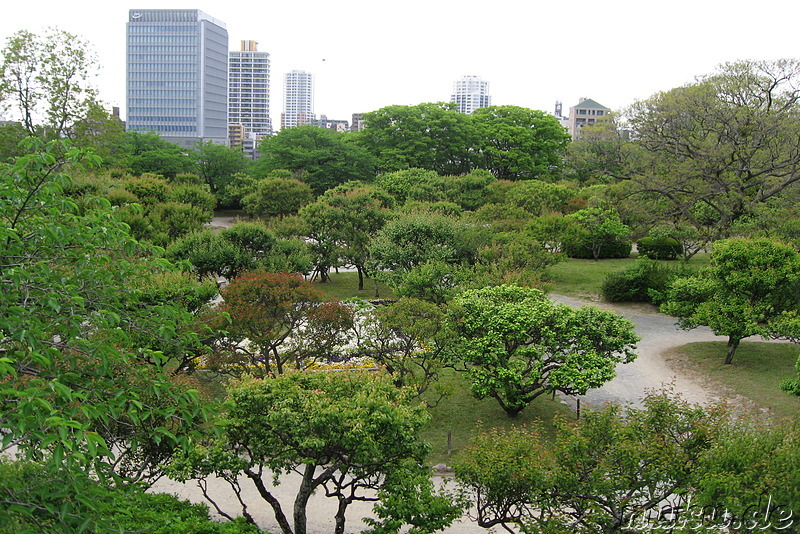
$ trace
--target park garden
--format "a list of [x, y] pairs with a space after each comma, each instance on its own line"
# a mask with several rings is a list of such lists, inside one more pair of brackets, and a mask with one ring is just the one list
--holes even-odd
[[[373, 503], [370, 533], [439, 532], [469, 510], [478, 525], [522, 532], [637, 532], [644, 528], [747, 530], [755, 519], [760, 529], [790, 530], [800, 510], [797, 413], [800, 382], [795, 365], [800, 324], [797, 183], [800, 179], [798, 65], [794, 60], [730, 63], [689, 85], [657, 93], [570, 139], [553, 116], [516, 106], [492, 106], [464, 116], [445, 103], [393, 106], [365, 114], [366, 129], [346, 134], [311, 126], [293, 127], [264, 140], [257, 162], [228, 147], [202, 143], [188, 153], [149, 133], [128, 132], [81, 83], [45, 85], [63, 76], [76, 81], [92, 63], [77, 54], [68, 66], [36, 54], [37, 36], [21, 35], [4, 49], [1, 100], [18, 108], [26, 120], [0, 127], [0, 309], [0, 424], [4, 456], [0, 466], [0, 529], [9, 532], [259, 532], [251, 508], [269, 508], [282, 534], [309, 533], [310, 499], [322, 493], [334, 503], [331, 531], [344, 534], [351, 505]], [[725, 341], [679, 348], [678, 362], [753, 404], [692, 405], [670, 390], [632, 392], [632, 403], [571, 412], [560, 400], [600, 388], [637, 357], [638, 333], [611, 303], [671, 315], [682, 329], [707, 328]], [[210, 509], [145, 491], [163, 478], [197, 480]], [[247, 485], [262, 501], [225, 506], [203, 487], [210, 476], [224, 481], [238, 497]], [[288, 472], [299, 477], [298, 489], [289, 501], [278, 499], [272, 477]], [[434, 462], [454, 468], [455, 484], [442, 490], [430, 480]], [[55, 32], [46, 38], [59, 49], [81, 52], [80, 41]], [[221, 229], [209, 225], [220, 208], [241, 215], [236, 223]], [[587, 305], [575, 307], [557, 302], [548, 293], [582, 297]], [[45, 78], [20, 75], [42, 65], [53, 67]], [[209, 509], [228, 521], [210, 522]]]

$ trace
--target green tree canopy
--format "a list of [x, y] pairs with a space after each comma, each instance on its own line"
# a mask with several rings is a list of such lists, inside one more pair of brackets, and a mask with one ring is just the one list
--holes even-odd
[[543, 292], [536, 289], [504, 285], [468, 290], [454, 300], [450, 320], [456, 333], [455, 358], [464, 365], [469, 377], [473, 394], [479, 399], [490, 397], [496, 399], [509, 416], [515, 417], [534, 399], [543, 393], [559, 391], [571, 395], [582, 395], [591, 388], [598, 388], [614, 377], [616, 364], [632, 362], [636, 356], [633, 351], [639, 339], [631, 322], [609, 311], [587, 306], [577, 309], [550, 301]]
[[[455, 468], [457, 481], [473, 495], [477, 523], [484, 528], [517, 526], [522, 532], [572, 533], [593, 534], [598, 532], [624, 534], [689, 524], [701, 524], [704, 518], [681, 508], [670, 510], [669, 505], [685, 506], [688, 495], [698, 487], [703, 488], [704, 467], [710, 451], [717, 444], [724, 449], [721, 430], [726, 424], [725, 413], [704, 409], [660, 392], [644, 398], [642, 407], [620, 407], [614, 404], [599, 410], [587, 410], [578, 421], [557, 419], [555, 440], [546, 439], [535, 429], [496, 430], [478, 433], [467, 450], [456, 459]], [[710, 530], [726, 520], [715, 516], [706, 526]], [[718, 472], [724, 480], [724, 468]], [[721, 506], [719, 500], [710, 506]]]
[[[25, 145], [29, 153], [12, 164], [0, 164], [0, 287], [0, 384], [0, 452], [16, 451], [34, 464], [39, 484], [32, 487], [27, 479], [3, 479], [0, 494], [26, 496], [3, 506], [61, 531], [111, 530], [94, 498], [105, 486], [124, 492], [132, 481], [151, 481], [159, 477], [177, 449], [187, 444], [205, 418], [205, 408], [190, 377], [182, 373], [170, 374], [165, 355], [147, 347], [190, 349], [197, 346], [197, 338], [190, 326], [196, 322], [188, 307], [180, 303], [160, 302], [154, 306], [137, 286], [152, 275], [174, 269], [128, 236], [127, 229], [107, 202], [98, 198], [79, 207], [62, 192], [68, 177], [60, 173], [62, 166], [80, 162], [97, 164], [97, 160], [59, 140], [45, 144], [31, 136]], [[56, 496], [64, 496], [60, 508], [44, 506]], [[143, 347], [139, 333], [147, 331], [150, 343]], [[0, 513], [0, 526], [8, 516]]]
[[41, 34], [21, 30], [9, 37], [2, 51], [2, 63], [0, 67], [0, 102], [6, 110], [14, 108], [29, 136], [40, 132], [50, 137], [72, 136], [73, 126], [88, 116], [90, 111], [97, 104], [97, 92], [92, 83], [99, 65], [90, 44], [77, 36], [56, 28], [52, 28]]
[[266, 175], [272, 171], [283, 169], [298, 173], [317, 195], [337, 185], [350, 181], [371, 181], [375, 175], [375, 162], [373, 157], [346, 134], [311, 125], [285, 128], [276, 134], [265, 139], [260, 146], [262, 155], [256, 164], [257, 169]]
[[[396, 388], [386, 375], [368, 373], [319, 373], [297, 372], [263, 380], [246, 379], [235, 383], [229, 391], [228, 409], [225, 415], [222, 438], [211, 448], [200, 448], [190, 456], [181, 472], [183, 478], [219, 475], [236, 487], [248, 480], [272, 509], [283, 534], [307, 533], [307, 516], [310, 496], [316, 491], [336, 500], [332, 514], [334, 534], [344, 534], [347, 509], [352, 502], [378, 500], [379, 520], [372, 520], [379, 532], [395, 532], [406, 523], [415, 526], [414, 532], [422, 534], [441, 530], [460, 515], [460, 509], [444, 497], [434, 493], [424, 459], [429, 447], [419, 439], [418, 433], [429, 417], [422, 406], [411, 403], [405, 390]], [[301, 479], [292, 503], [281, 502], [264, 479], [272, 474], [296, 473]], [[402, 495], [404, 499], [394, 499], [391, 495]]]
[[571, 223], [566, 228], [566, 252], [571, 257], [596, 259], [605, 258], [624, 258], [629, 256], [631, 251], [630, 230], [620, 219], [619, 215], [615, 210], [598, 206], [579, 210], [565, 217]]
[[302, 208], [298, 214], [308, 223], [313, 248], [318, 248], [318, 269], [325, 269], [332, 265], [338, 265], [340, 261], [355, 267], [359, 276], [358, 290], [364, 290], [364, 276], [369, 258], [369, 245], [372, 239], [388, 220], [393, 202], [393, 198], [380, 188], [358, 183], [352, 183], [338, 186], [325, 192], [316, 202]]
[[467, 173], [475, 168], [473, 160], [474, 132], [469, 116], [459, 113], [454, 103], [424, 103], [413, 106], [393, 105], [363, 115], [367, 126], [355, 136], [359, 143], [379, 160], [378, 169], [383, 173], [415, 168], [428, 170], [443, 175], [458, 175]]
[[241, 201], [244, 211], [252, 216], [268, 218], [273, 217], [281, 217], [295, 214], [305, 205], [311, 202], [314, 197], [311, 186], [307, 183], [284, 175], [278, 171], [256, 183], [252, 192], [244, 196]]
[[195, 147], [196, 165], [196, 170], [203, 182], [209, 186], [212, 192], [228, 199], [227, 190], [236, 185], [237, 181], [236, 175], [245, 172], [251, 164], [242, 152], [233, 148], [210, 142], [200, 143]]
[[639, 202], [650, 199], [655, 210], [665, 219], [687, 221], [697, 228], [712, 230], [711, 240], [728, 237], [735, 222], [752, 212], [756, 206], [795, 187], [800, 177], [800, 153], [796, 150], [800, 137], [799, 99], [800, 61], [792, 59], [773, 61], [742, 61], [723, 64], [715, 73], [699, 78], [697, 82], [657, 94], [632, 106], [627, 115], [638, 145], [642, 149], [630, 163], [627, 173], [636, 185], [633, 189], [639, 192]]
[[781, 336], [792, 332], [791, 323], [783, 321], [785, 312], [796, 312], [800, 307], [800, 256], [791, 246], [767, 239], [745, 239], [739, 238], [714, 242], [710, 267], [693, 276], [676, 279], [667, 291], [660, 311], [678, 317], [681, 328], [689, 329], [707, 325], [715, 334], [728, 336], [728, 349], [724, 362], [729, 365], [741, 340], [752, 335]]
[[558, 175], [564, 153], [570, 141], [570, 137], [555, 117], [544, 112], [515, 106], [491, 106], [475, 110], [470, 117], [476, 132], [476, 147], [478, 151], [477, 167], [488, 170], [498, 179], [516, 180], [535, 179], [551, 180]]

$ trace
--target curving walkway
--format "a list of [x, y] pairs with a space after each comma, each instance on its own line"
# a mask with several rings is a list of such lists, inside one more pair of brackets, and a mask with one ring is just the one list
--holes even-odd
[[[670, 350], [689, 343], [705, 341], [726, 341], [727, 338], [714, 335], [710, 329], [702, 327], [687, 331], [677, 327], [675, 318], [659, 313], [654, 306], [644, 305], [636, 305], [624, 306], [590, 302], [559, 295], [551, 295], [551, 299], [576, 307], [587, 305], [593, 305], [614, 311], [632, 321], [641, 340], [637, 346], [637, 358], [633, 363], [616, 366], [617, 376], [601, 388], [591, 390], [581, 398], [582, 405], [599, 406], [609, 402], [638, 404], [649, 390], [671, 387], [690, 403], [707, 404], [721, 400], [717, 392], [711, 390], [700, 380], [678, 371], [671, 366], [666, 355]], [[575, 398], [564, 398], [575, 409]]]

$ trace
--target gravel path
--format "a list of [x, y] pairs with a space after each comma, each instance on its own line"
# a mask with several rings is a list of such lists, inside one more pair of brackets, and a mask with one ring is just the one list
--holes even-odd
[[[615, 311], [632, 321], [641, 340], [637, 346], [637, 358], [633, 363], [617, 366], [617, 376], [601, 388], [591, 390], [581, 398], [581, 405], [600, 406], [608, 402], [638, 404], [649, 390], [671, 387], [690, 403], [709, 404], [721, 400], [722, 392], [713, 391], [707, 382], [698, 376], [691, 376], [669, 360], [669, 352], [683, 344], [705, 341], [726, 341], [726, 338], [714, 335], [710, 329], [702, 327], [687, 331], [679, 329], [675, 324], [675, 319], [660, 313], [651, 305], [632, 305], [622, 306], [586, 301], [558, 295], [550, 295], [554, 300], [574, 306], [592, 305]], [[575, 398], [567, 398], [568, 403], [575, 409]]]

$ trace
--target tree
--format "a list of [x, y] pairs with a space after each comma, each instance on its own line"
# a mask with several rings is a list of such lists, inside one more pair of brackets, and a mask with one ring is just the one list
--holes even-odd
[[667, 291], [661, 311], [678, 318], [680, 327], [687, 329], [706, 325], [717, 335], [728, 336], [727, 351], [724, 362], [729, 365], [741, 340], [752, 335], [782, 336], [790, 325], [782, 322], [784, 312], [800, 310], [800, 255], [790, 246], [767, 239], [752, 240], [740, 238], [714, 242], [710, 267], [693, 276], [675, 279]]
[[28, 135], [21, 123], [14, 122], [9, 124], [0, 125], [0, 162], [12, 162], [17, 157], [25, 155], [25, 151], [20, 143]]
[[592, 124], [585, 124], [580, 131], [580, 137], [569, 144], [565, 157], [565, 173], [583, 184], [602, 183], [607, 183], [612, 180], [628, 179], [626, 171], [630, 158], [635, 157], [635, 144], [628, 139], [629, 133], [620, 119], [612, 113], [603, 119]]
[[144, 133], [135, 131], [127, 131], [124, 135], [120, 144], [112, 154], [119, 166], [129, 168], [137, 175], [148, 173], [161, 176], [170, 180], [175, 179], [178, 175], [194, 171], [194, 159], [178, 145], [164, 140], [157, 134], [153, 132]]
[[708, 410], [663, 393], [646, 396], [641, 407], [622, 407], [611, 405], [599, 410], [588, 410], [579, 421], [557, 419], [555, 444], [546, 440], [537, 431], [523, 428], [479, 433], [474, 437], [470, 446], [455, 462], [456, 478], [474, 496], [478, 525], [487, 528], [499, 525], [509, 530], [512, 524], [526, 533], [635, 533], [650, 527], [665, 527], [658, 513], [667, 511], [668, 503], [681, 502], [700, 480], [697, 475], [726, 423], [724, 412]]
[[219, 232], [207, 231], [190, 234], [171, 243], [166, 250], [167, 257], [173, 260], [187, 260], [191, 263], [193, 272], [200, 278], [210, 277], [215, 280], [220, 277], [231, 280], [243, 272], [259, 268], [274, 272], [295, 272], [306, 273], [310, 270], [312, 258], [306, 244], [296, 239], [279, 239], [264, 226], [256, 223], [238, 223]]
[[245, 172], [250, 164], [245, 155], [239, 150], [210, 142], [200, 143], [195, 147], [196, 165], [197, 172], [204, 183], [210, 187], [212, 193], [219, 196], [235, 185], [237, 174]]
[[[428, 185], [440, 177], [436, 171], [419, 168], [408, 168], [391, 172], [384, 172], [378, 175], [373, 183], [384, 189], [396, 199], [399, 204], [403, 204], [408, 200], [419, 199], [424, 198], [431, 201], [432, 188]], [[441, 200], [438, 197], [434, 200]]]
[[570, 137], [555, 117], [544, 112], [515, 106], [491, 106], [475, 110], [470, 117], [476, 131], [477, 146], [479, 157], [477, 167], [489, 170], [498, 179], [514, 180], [537, 179], [549, 180], [558, 174], [565, 149], [570, 141]]
[[778, 420], [750, 414], [731, 419], [712, 442], [696, 472], [690, 497], [685, 499], [682, 521], [688, 517], [708, 530], [724, 528], [778, 532], [788, 531], [796, 526], [796, 511], [800, 506], [800, 472], [796, 460], [800, 454], [800, 429], [796, 420]]
[[[3, 508], [61, 531], [112, 530], [99, 507], [98, 491], [112, 486], [119, 492], [130, 491], [132, 482], [148, 483], [159, 477], [175, 452], [186, 444], [206, 421], [206, 409], [190, 376], [169, 373], [163, 355], [138, 344], [133, 332], [148, 332], [153, 344], [195, 345], [196, 337], [189, 327], [195, 319], [189, 310], [164, 301], [155, 306], [138, 298], [141, 294], [131, 283], [174, 268], [132, 239], [108, 203], [100, 198], [78, 206], [62, 192], [69, 178], [60, 171], [67, 165], [99, 163], [93, 157], [61, 140], [45, 143], [33, 136], [24, 142], [28, 153], [11, 164], [0, 164], [0, 287], [0, 385], [0, 450], [4, 455], [14, 450], [35, 466], [37, 485], [29, 479], [4, 479], [0, 491]], [[55, 496], [64, 497], [59, 507], [47, 506]]]
[[222, 290], [223, 303], [212, 323], [218, 330], [207, 365], [213, 370], [222, 373], [239, 375], [245, 373], [263, 377], [283, 373], [290, 369], [305, 369], [314, 362], [329, 360], [346, 341], [345, 333], [352, 325], [352, 310], [339, 302], [323, 302], [320, 292], [300, 276], [284, 273], [273, 273], [257, 270], [241, 274]]
[[22, 123], [29, 135], [40, 133], [43, 127], [45, 134], [54, 138], [71, 135], [73, 125], [87, 117], [96, 102], [97, 92], [91, 84], [98, 65], [94, 52], [88, 43], [77, 36], [52, 27], [46, 33], [39, 35], [23, 30], [17, 32], [8, 39], [2, 53], [2, 63], [0, 67], [0, 100], [6, 109], [14, 107], [21, 117]]
[[[460, 509], [433, 491], [424, 460], [428, 447], [417, 435], [429, 417], [422, 406], [410, 403], [405, 390], [396, 388], [385, 375], [370, 373], [318, 373], [296, 372], [264, 380], [248, 379], [236, 382], [230, 391], [222, 438], [209, 448], [198, 448], [178, 472], [184, 480], [216, 474], [238, 489], [242, 480], [250, 481], [264, 500], [269, 503], [283, 534], [306, 534], [308, 498], [316, 491], [336, 500], [334, 534], [344, 534], [347, 506], [356, 501], [379, 501], [382, 519], [374, 522], [379, 528], [375, 532], [396, 532], [408, 520], [414, 520], [415, 532], [422, 534], [442, 529], [460, 515]], [[291, 520], [264, 478], [293, 472], [301, 478], [292, 509]], [[415, 518], [403, 518], [409, 508], [420, 511]], [[392, 495], [402, 495], [404, 499], [392, 499]], [[248, 517], [245, 505], [241, 511]]]
[[546, 268], [563, 260], [563, 255], [548, 250], [543, 243], [527, 232], [518, 232], [499, 232], [494, 234], [492, 243], [479, 250], [479, 260], [473, 275], [477, 279], [469, 287], [480, 287], [481, 282], [487, 285], [498, 285], [503, 283], [533, 287], [542, 287]]
[[[354, 308], [355, 317], [349, 346], [354, 348], [351, 356], [371, 359], [390, 375], [396, 387], [406, 387], [415, 396], [419, 396], [435, 387], [441, 371], [447, 363], [446, 350], [450, 343], [452, 334], [445, 322], [445, 308], [432, 303], [413, 298], [404, 298], [388, 305], [377, 307], [362, 301], [348, 304]], [[438, 403], [437, 399], [425, 402], [429, 407]], [[446, 392], [437, 391], [440, 400]]]
[[628, 257], [631, 251], [630, 230], [620, 219], [615, 210], [601, 207], [594, 207], [580, 210], [565, 217], [575, 223], [569, 228], [566, 249], [567, 255], [571, 257], [596, 259]]
[[340, 185], [327, 191], [314, 203], [303, 207], [298, 214], [309, 224], [310, 236], [314, 243], [322, 245], [319, 265], [324, 269], [332, 263], [338, 265], [338, 260], [354, 266], [358, 273], [358, 291], [364, 290], [364, 277], [369, 254], [368, 246], [371, 240], [388, 220], [393, 200], [389, 194], [379, 188], [358, 183]]
[[656, 95], [631, 107], [627, 114], [639, 146], [645, 150], [627, 172], [640, 196], [666, 202], [662, 214], [665, 219], [688, 221], [699, 229], [707, 227], [707, 220], [712, 221], [713, 239], [728, 237], [735, 222], [751, 213], [756, 206], [794, 188], [800, 177], [800, 153], [796, 150], [800, 137], [800, 120], [798, 116], [800, 93], [800, 61], [790, 59], [772, 61], [741, 61], [721, 65], [715, 73], [699, 78], [697, 82]]
[[375, 238], [370, 246], [371, 255], [380, 268], [398, 271], [407, 270], [429, 261], [438, 260], [453, 264], [458, 263], [474, 263], [477, 258], [477, 251], [479, 244], [479, 233], [473, 226], [445, 216], [426, 213], [412, 213], [401, 215], [387, 222]]
[[100, 104], [94, 103], [89, 106], [84, 116], [75, 122], [71, 129], [74, 146], [87, 148], [92, 147], [95, 153], [102, 158], [104, 167], [124, 166], [117, 158], [116, 152], [121, 144], [125, 134], [125, 124], [119, 117], [112, 114]]
[[540, 180], [524, 180], [516, 182], [504, 192], [504, 199], [506, 203], [512, 204], [523, 208], [530, 213], [537, 216], [549, 212], [556, 212], [563, 213], [567, 212], [568, 203], [578, 195], [576, 190], [565, 185], [548, 183]]
[[577, 309], [551, 302], [541, 290], [504, 285], [468, 290], [455, 299], [450, 317], [456, 340], [453, 352], [466, 369], [473, 394], [479, 399], [490, 397], [495, 398], [510, 417], [516, 416], [534, 399], [543, 393], [559, 391], [569, 395], [584, 395], [589, 388], [600, 387], [615, 376], [615, 368], [618, 363], [629, 363], [635, 359], [634, 348], [639, 339], [631, 322], [611, 312], [588, 306]]
[[371, 181], [375, 174], [375, 165], [374, 158], [360, 146], [354, 143], [348, 135], [325, 128], [309, 125], [283, 129], [277, 134], [265, 139], [260, 146], [262, 155], [255, 166], [266, 174], [276, 170], [285, 169], [302, 175], [303, 179], [311, 188], [316, 196], [329, 189], [340, 184], [351, 181]]
[[369, 247], [372, 265], [378, 276], [395, 291], [407, 297], [430, 298], [435, 302], [443, 302], [457, 285], [462, 271], [478, 262], [478, 251], [488, 238], [486, 230], [453, 218], [433, 213], [414, 212], [406, 214], [401, 214], [386, 223], [373, 239]]
[[244, 196], [241, 201], [243, 209], [250, 215], [256, 217], [281, 217], [296, 214], [299, 209], [313, 200], [313, 193], [311, 187], [305, 182], [276, 173], [276, 175], [265, 178], [257, 182], [252, 192]]
[[393, 105], [364, 114], [365, 128], [357, 134], [356, 140], [378, 159], [379, 172], [384, 173], [416, 168], [435, 172], [442, 175], [459, 175], [467, 173], [475, 168], [473, 160], [475, 135], [469, 116], [459, 113], [454, 103], [424, 103], [412, 106]]

